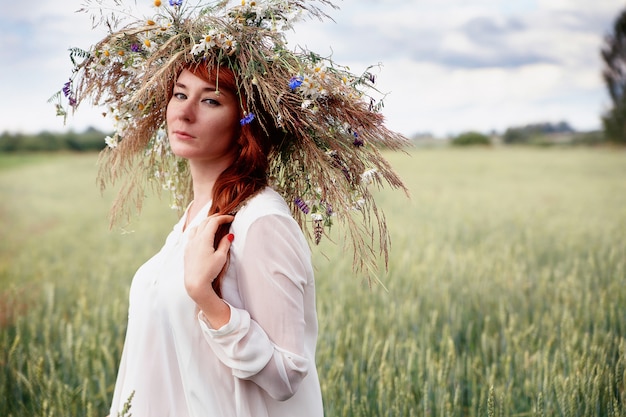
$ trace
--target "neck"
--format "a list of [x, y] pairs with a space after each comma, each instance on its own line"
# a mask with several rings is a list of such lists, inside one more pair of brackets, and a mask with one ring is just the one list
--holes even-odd
[[194, 206], [199, 207], [206, 205], [213, 197], [213, 188], [220, 174], [229, 166], [232, 161], [228, 161], [227, 163], [213, 164], [205, 164], [190, 160], [190, 171], [193, 182], [193, 194]]

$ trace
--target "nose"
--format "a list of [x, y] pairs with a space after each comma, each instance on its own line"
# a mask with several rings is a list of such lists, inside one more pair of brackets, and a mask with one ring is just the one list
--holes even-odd
[[193, 104], [191, 100], [188, 99], [179, 101], [175, 100], [170, 103], [173, 107], [173, 116], [178, 119], [187, 122], [193, 122], [195, 119], [195, 109]]

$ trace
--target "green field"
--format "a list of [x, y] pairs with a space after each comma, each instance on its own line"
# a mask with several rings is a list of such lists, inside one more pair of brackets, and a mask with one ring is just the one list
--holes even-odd
[[[327, 243], [315, 249], [320, 331], [317, 357], [327, 416], [626, 416], [626, 152], [622, 149], [484, 149], [426, 149], [388, 156], [409, 186], [411, 198], [386, 190], [379, 192], [380, 205], [385, 211], [393, 241], [388, 273], [373, 287], [351, 273], [350, 256]], [[121, 228], [109, 230], [107, 215], [113, 193], [100, 194], [95, 182], [97, 156], [68, 154], [43, 157], [0, 157], [0, 416], [106, 416], [124, 337], [128, 288], [135, 269], [157, 250], [176, 219], [166, 200], [149, 197], [140, 218]]]

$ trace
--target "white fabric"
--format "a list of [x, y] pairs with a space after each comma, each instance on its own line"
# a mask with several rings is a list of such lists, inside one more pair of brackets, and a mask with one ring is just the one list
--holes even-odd
[[160, 252], [138, 269], [131, 286], [127, 334], [111, 408], [111, 417], [117, 416], [133, 392], [130, 413], [135, 417], [227, 417], [231, 416], [278, 417], [318, 417], [323, 415], [321, 392], [314, 360], [317, 335], [314, 282], [308, 244], [281, 196], [269, 187], [251, 199], [240, 211], [230, 227], [235, 238], [230, 251], [230, 266], [223, 280], [222, 294], [231, 311], [230, 321], [220, 329], [212, 329], [185, 291], [183, 280], [183, 256], [188, 230], [206, 217], [211, 204], [205, 207], [183, 232], [186, 213], [173, 229]]

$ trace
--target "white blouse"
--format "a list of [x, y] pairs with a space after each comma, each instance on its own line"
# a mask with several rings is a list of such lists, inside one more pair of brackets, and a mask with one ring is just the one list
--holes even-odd
[[272, 189], [267, 188], [251, 199], [237, 214], [230, 228], [235, 237], [230, 250], [230, 265], [222, 283], [222, 296], [230, 307], [230, 322], [218, 329], [212, 329], [185, 290], [183, 280], [183, 257], [189, 229], [202, 221], [208, 214], [210, 203], [189, 223], [189, 228], [183, 232], [187, 211], [174, 227], [160, 252], [138, 269], [131, 286], [127, 333], [111, 408], [111, 417], [122, 416], [122, 408], [129, 402], [132, 417], [226, 417], [233, 416], [310, 417], [323, 415], [321, 392], [315, 364], [317, 325], [314, 282], [309, 246], [282, 197]]

